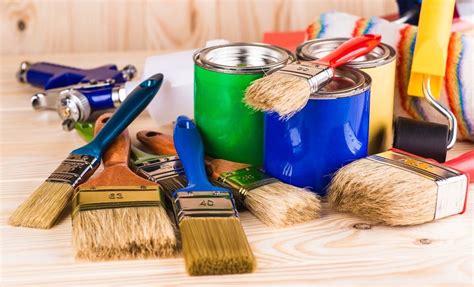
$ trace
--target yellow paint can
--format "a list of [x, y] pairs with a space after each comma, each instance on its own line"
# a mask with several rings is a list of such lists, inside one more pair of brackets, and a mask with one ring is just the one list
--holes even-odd
[[[395, 85], [396, 53], [394, 48], [386, 44], [382, 43], [368, 54], [362, 57], [358, 58], [346, 65], [350, 67], [362, 70], [370, 76], [372, 80], [370, 107], [369, 140], [369, 154], [375, 154], [386, 150], [391, 147], [392, 143], [393, 112]], [[318, 59], [323, 57], [349, 39], [347, 38], [327, 38], [325, 39], [316, 39], [308, 41], [300, 45], [297, 49], [297, 56], [299, 60], [309, 61]]]

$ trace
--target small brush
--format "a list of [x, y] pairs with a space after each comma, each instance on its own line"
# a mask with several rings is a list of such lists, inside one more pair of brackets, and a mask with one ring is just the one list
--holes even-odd
[[415, 156], [399, 150], [392, 150], [361, 159], [347, 165], [340, 169], [333, 178], [328, 188], [328, 201], [337, 211], [348, 212], [369, 220], [395, 226], [402, 225], [416, 225], [452, 215], [464, 212], [469, 181], [474, 179], [474, 151], [469, 152], [457, 158], [442, 164]]
[[302, 61], [290, 64], [272, 74], [256, 80], [247, 88], [245, 96], [245, 101], [247, 105], [256, 110], [272, 112], [277, 112], [281, 117], [286, 118], [290, 117], [305, 106], [311, 95], [316, 93], [319, 89], [330, 81], [334, 76], [334, 69], [366, 54], [380, 44], [381, 35], [376, 35], [368, 34], [356, 37], [347, 41], [323, 58], [313, 61]]
[[[73, 243], [78, 258], [97, 261], [102, 260], [148, 258], [170, 257], [176, 253], [177, 243], [173, 225], [166, 213], [163, 202], [160, 186], [138, 176], [129, 169], [128, 164], [130, 148], [130, 138], [126, 130], [108, 147], [103, 156], [104, 168], [99, 175], [83, 183], [76, 189], [73, 201], [72, 223], [73, 229]], [[107, 113], [99, 117], [95, 123], [96, 134], [109, 119], [111, 114]]]
[[134, 168], [135, 173], [149, 180], [160, 184], [164, 190], [169, 195], [178, 189], [186, 187], [187, 183], [181, 162], [178, 157], [173, 155], [169, 156], [160, 156], [147, 153], [133, 146], [132, 147], [132, 165]]
[[117, 110], [101, 131], [90, 143], [78, 149], [74, 150], [34, 193], [14, 211], [9, 220], [9, 224], [16, 226], [20, 226], [45, 229], [52, 227], [68, 203], [73, 193], [75, 187], [89, 178], [94, 172], [100, 163], [101, 158], [104, 151], [112, 142], [140, 113], [148, 104], [156, 94], [162, 84], [163, 78], [163, 74], [157, 74], [152, 76], [143, 82], [129, 94], [127, 98]]
[[245, 273], [253, 272], [256, 267], [256, 262], [239, 219], [232, 193], [227, 189], [211, 185], [208, 181], [204, 165], [204, 152], [202, 140], [195, 124], [185, 116], [179, 116], [174, 131], [174, 142], [180, 158], [184, 167], [188, 183], [187, 187], [178, 190], [173, 193], [173, 204], [176, 220], [179, 224], [182, 241], [184, 258], [187, 272], [191, 275], [211, 275]]
[[[235, 197], [253, 214], [261, 221], [269, 226], [276, 227], [284, 227], [313, 220], [320, 217], [321, 204], [319, 198], [315, 193], [287, 184], [267, 175], [259, 168], [248, 165], [220, 159], [215, 159], [207, 158], [206, 163], [212, 172], [212, 178], [216, 181], [224, 185], [233, 191]], [[146, 146], [155, 152], [161, 154], [176, 154], [171, 137], [158, 132], [148, 131], [142, 131], [137, 134], [137, 138]]]

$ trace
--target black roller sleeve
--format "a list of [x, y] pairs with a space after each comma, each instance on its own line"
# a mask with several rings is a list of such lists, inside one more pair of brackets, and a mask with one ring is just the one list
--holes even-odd
[[398, 117], [395, 122], [393, 147], [425, 158], [430, 158], [442, 163], [446, 160], [448, 137], [449, 130], [447, 125], [436, 123], [420, 121], [402, 117]]

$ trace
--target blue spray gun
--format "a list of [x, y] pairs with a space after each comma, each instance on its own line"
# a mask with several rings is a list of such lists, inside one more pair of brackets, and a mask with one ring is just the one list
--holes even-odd
[[72, 130], [77, 122], [82, 122], [94, 120], [98, 116], [103, 113], [119, 106], [124, 99], [126, 94], [124, 87], [124, 83], [132, 79], [136, 73], [136, 67], [129, 65], [120, 70], [114, 65], [106, 65], [91, 69], [81, 69], [43, 62], [31, 64], [27, 62], [23, 62], [17, 75], [18, 81], [46, 90], [32, 96], [31, 102], [34, 109], [41, 110], [56, 110], [63, 121], [63, 128], [66, 130]]

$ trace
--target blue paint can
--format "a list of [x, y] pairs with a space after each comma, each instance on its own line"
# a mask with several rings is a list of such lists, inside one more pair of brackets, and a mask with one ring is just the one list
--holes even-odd
[[266, 113], [264, 119], [264, 167], [266, 172], [284, 182], [300, 187], [305, 187], [323, 196], [325, 195], [325, 189], [335, 171], [347, 164], [357, 159], [366, 157], [368, 153], [368, 144], [371, 77], [360, 70], [344, 67], [336, 70], [336, 77], [316, 94], [312, 95], [306, 106], [288, 120], [280, 119], [276, 113]]

